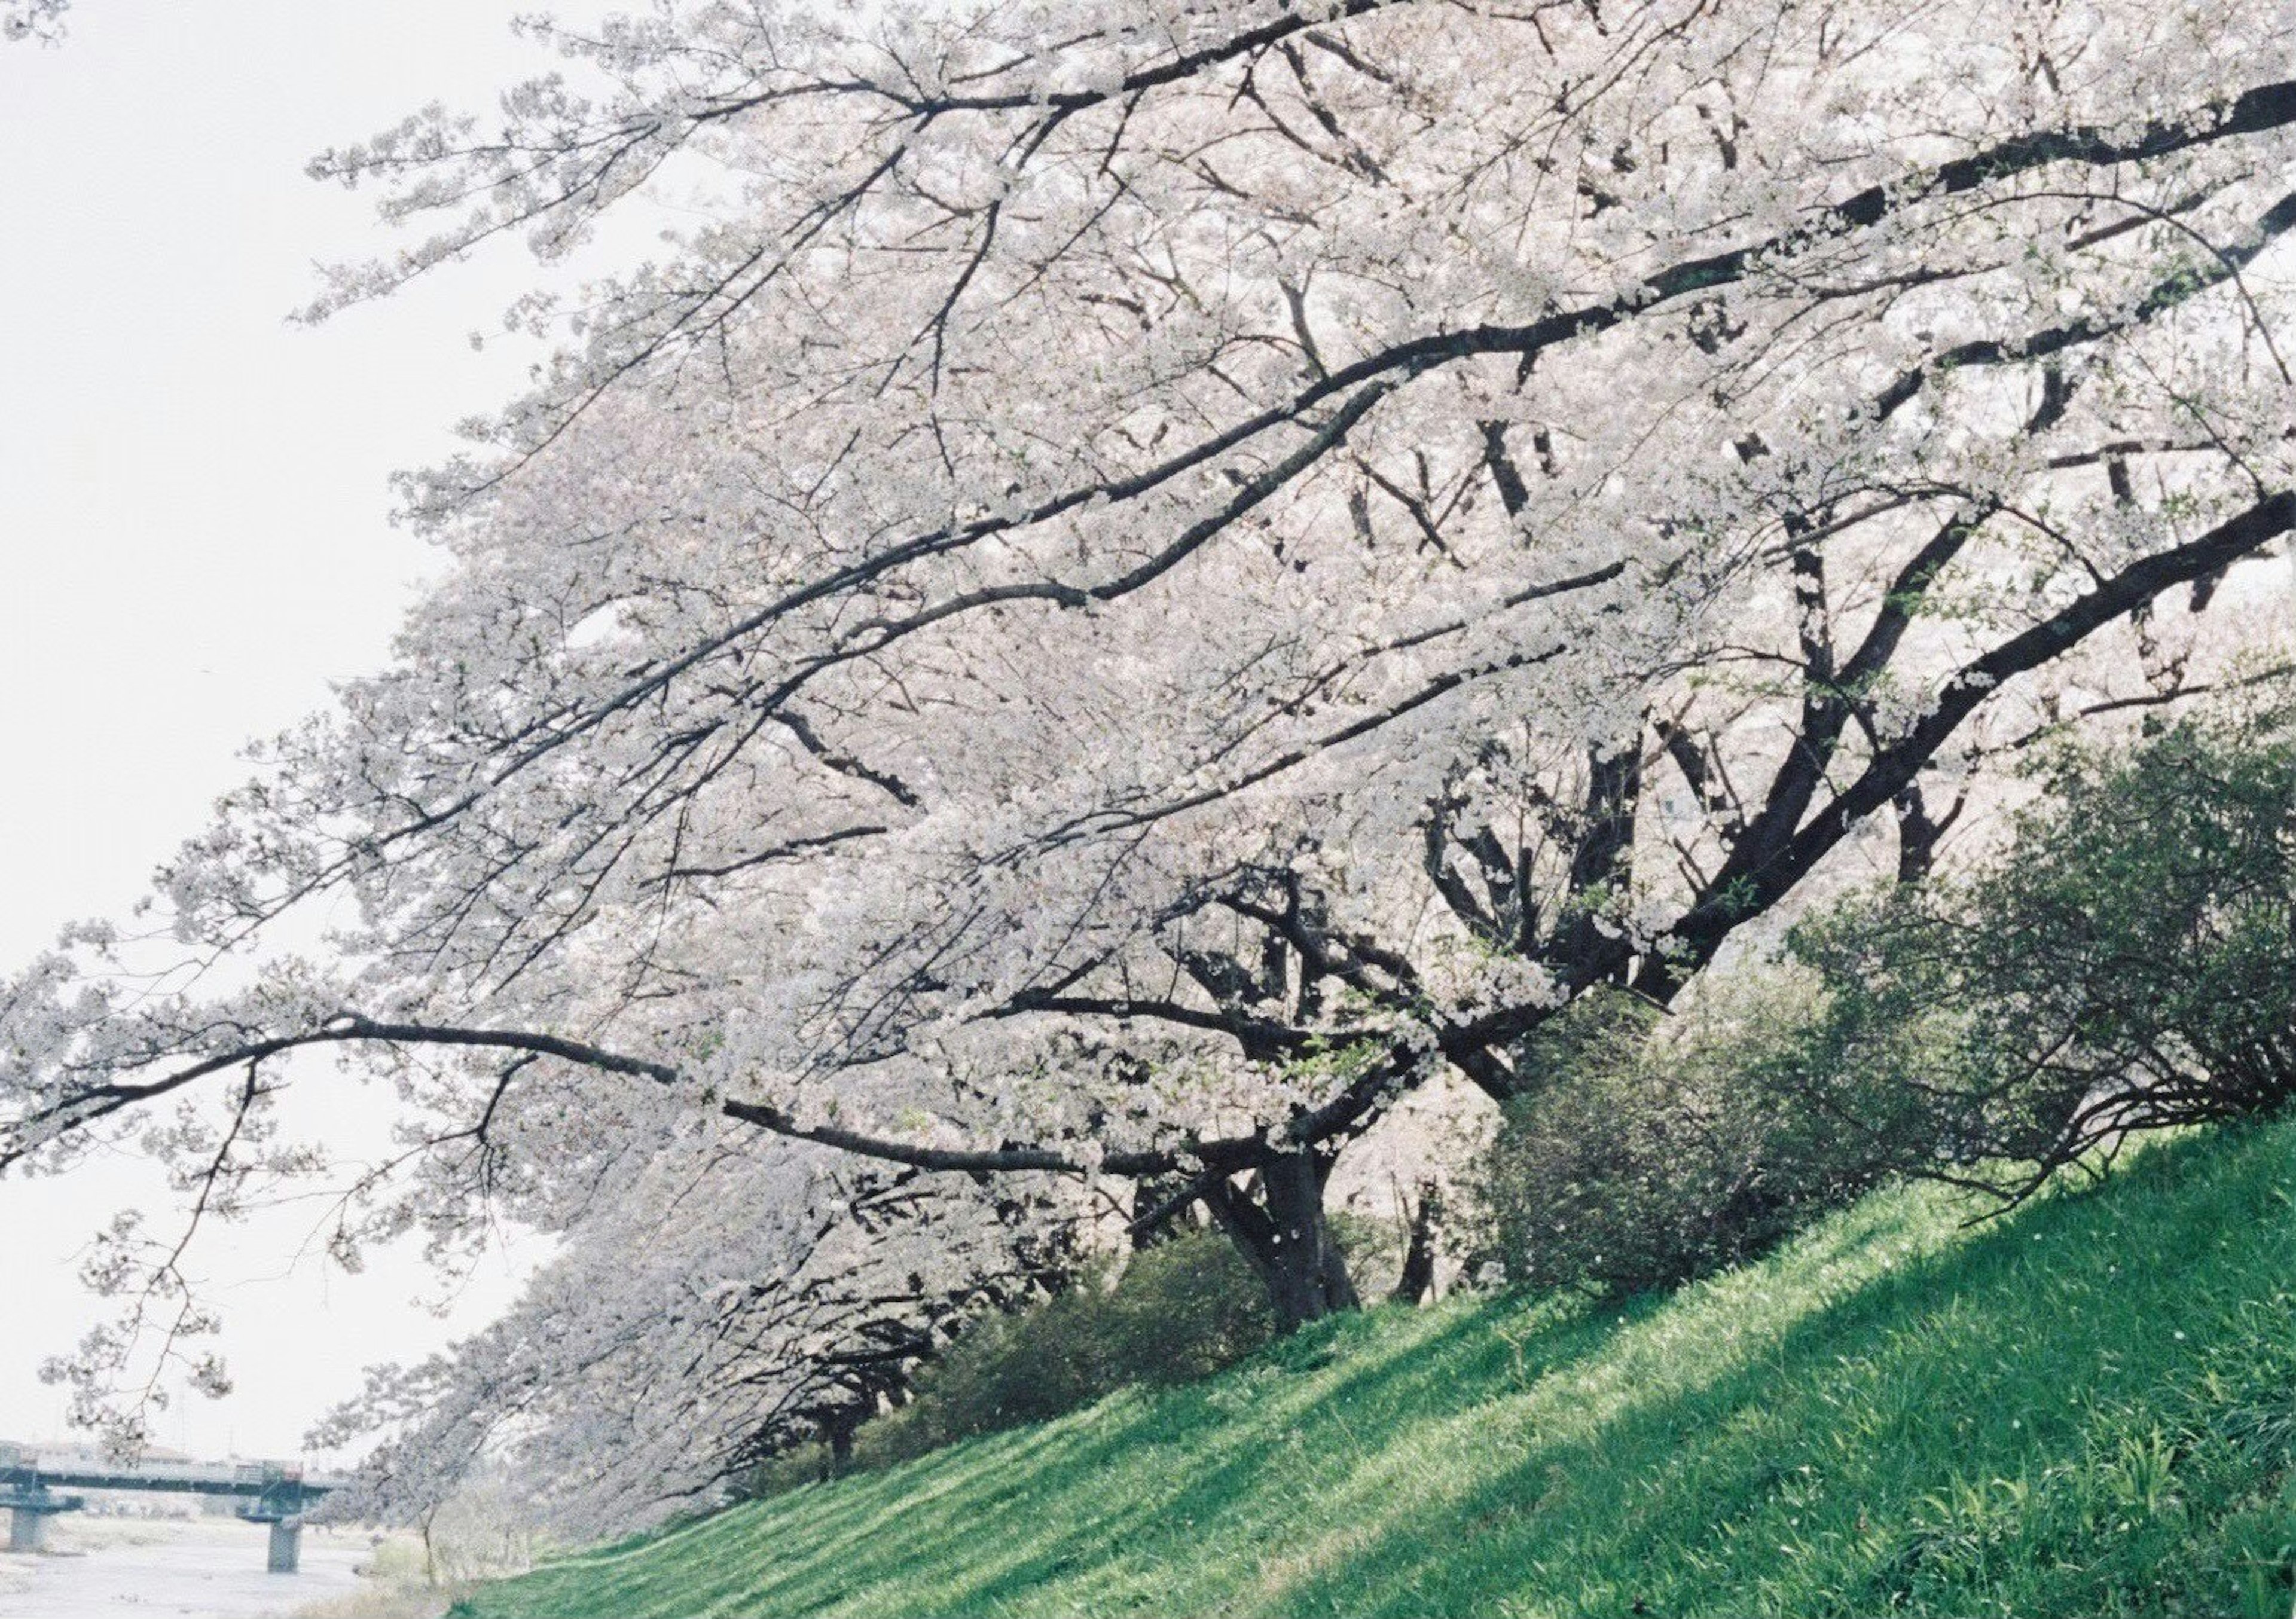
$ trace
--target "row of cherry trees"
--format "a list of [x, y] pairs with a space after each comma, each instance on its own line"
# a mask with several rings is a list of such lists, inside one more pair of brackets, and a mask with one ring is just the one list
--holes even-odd
[[[405, 250], [332, 274], [315, 319], [512, 235], [555, 260], [650, 186], [702, 200], [708, 217], [656, 260], [512, 311], [556, 356], [454, 462], [407, 478], [405, 506], [450, 560], [382, 671], [262, 753], [260, 771], [159, 879], [170, 946], [89, 925], [0, 989], [0, 1161], [62, 1169], [99, 1140], [138, 1135], [224, 1200], [317, 1168], [273, 1131], [294, 1051], [321, 1046], [398, 1088], [406, 1158], [344, 1202], [343, 1246], [420, 1226], [451, 1248], [499, 1212], [570, 1235], [590, 1283], [521, 1312], [519, 1333], [613, 1332], [660, 1296], [611, 1258], [687, 1228], [680, 1203], [592, 1198], [610, 1174], [677, 1174], [699, 1139], [757, 1226], [728, 1250], [799, 1241], [852, 1159], [945, 1182], [1143, 1186], [1129, 1218], [1208, 1206], [1295, 1323], [1355, 1302], [1323, 1209], [1333, 1166], [1398, 1098], [1447, 1071], [1503, 1100], [1533, 1085], [1523, 1036], [1595, 985], [1669, 1001], [1739, 932], [1851, 858], [1924, 871], [1984, 735], [2179, 688], [2184, 642], [2230, 569], [2296, 526], [2284, 325], [2296, 201], [2296, 36], [2278, 7], [2031, 1], [1052, 2], [885, 14], [669, 0], [587, 31], [537, 25], [567, 69], [509, 90], [489, 120], [428, 111], [313, 168], [377, 192]], [[321, 956], [286, 955], [282, 923], [348, 897], [360, 920]], [[978, 1234], [908, 1294], [951, 1298], [1004, 1268]], [[134, 1345], [116, 1333], [81, 1358], [92, 1414]], [[113, 1276], [146, 1301], [178, 1292], [165, 1249]], [[523, 1365], [496, 1334], [471, 1363]]]

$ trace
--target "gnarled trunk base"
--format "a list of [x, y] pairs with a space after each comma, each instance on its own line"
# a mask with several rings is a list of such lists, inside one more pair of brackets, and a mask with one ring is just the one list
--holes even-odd
[[1324, 1190], [1331, 1166], [1305, 1149], [1278, 1159], [1258, 1173], [1259, 1199], [1222, 1180], [1205, 1197], [1218, 1222], [1250, 1262], [1267, 1291], [1280, 1333], [1289, 1333], [1307, 1322], [1361, 1305], [1341, 1250], [1330, 1232], [1324, 1208]]

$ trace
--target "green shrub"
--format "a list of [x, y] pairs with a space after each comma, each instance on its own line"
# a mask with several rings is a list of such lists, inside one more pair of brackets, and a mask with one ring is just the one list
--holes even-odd
[[[1864, 1092], [1927, 1095], [1948, 1125], [1943, 1156], [1957, 1165], [1989, 1158], [2016, 1168], [1987, 1177], [2012, 1195], [2137, 1132], [2266, 1113], [2296, 1097], [2296, 726], [2284, 709], [2234, 707], [2180, 720], [2129, 746], [2067, 747], [2044, 761], [2041, 797], [2016, 819], [2014, 844], [1997, 859], [1943, 881], [1882, 890], [1803, 921], [1792, 947], [1824, 984], [1824, 1013], [1814, 1031], [1837, 1072], [1865, 1075]], [[1925, 1028], [1931, 1037], [1909, 1044], [1905, 1029]]]
[[864, 1427], [856, 1441], [854, 1464], [865, 1468], [906, 1460], [964, 1437], [1057, 1417], [1130, 1385], [1167, 1386], [1206, 1378], [1247, 1357], [1274, 1337], [1274, 1321], [1261, 1285], [1230, 1241], [1211, 1231], [1186, 1231], [1133, 1255], [1119, 1271], [1112, 1264], [1088, 1273], [1071, 1288], [1025, 1312], [981, 1318], [919, 1378], [914, 1398]]
[[1241, 1361], [1272, 1339], [1275, 1326], [1265, 1289], [1233, 1242], [1210, 1231], [1189, 1231], [1133, 1255], [1113, 1290], [1106, 1296], [1106, 1361], [1111, 1387], [1138, 1384], [1166, 1386], [1199, 1380]]
[[1540, 1088], [1511, 1108], [1474, 1179], [1481, 1250], [1515, 1282], [1631, 1291], [1674, 1284], [1748, 1258], [1891, 1173], [1938, 1176], [2021, 1198], [2064, 1168], [2108, 1157], [2134, 1133], [2261, 1115], [2296, 1100], [2296, 718], [2261, 703], [2187, 717], [2133, 742], [2064, 747], [2041, 764], [2041, 796], [2014, 819], [2014, 842], [1996, 858], [1944, 879], [1855, 895], [1799, 922], [1789, 939], [1792, 961], [1705, 987], [1710, 1004], [1669, 1018], [1620, 992], [1597, 992], [1568, 1010], [1521, 1053]]
[[767, 1499], [820, 1479], [829, 1468], [829, 1447], [819, 1443], [806, 1443], [787, 1448], [747, 1466], [728, 1482], [727, 1492], [732, 1500], [745, 1500]]
[[943, 1403], [955, 1432], [980, 1432], [1062, 1414], [1130, 1383], [1170, 1384], [1206, 1376], [1241, 1359], [1267, 1341], [1274, 1329], [1263, 1289], [1231, 1243], [1212, 1232], [1189, 1232], [1134, 1255], [1119, 1274], [1098, 1274], [1036, 1309], [1016, 1315], [990, 1318], [976, 1325], [926, 1377], [926, 1388]]
[[1522, 1069], [1543, 1076], [1538, 1090], [1510, 1105], [1488, 1149], [1468, 1174], [1469, 1235], [1478, 1263], [1496, 1263], [1510, 1284], [1630, 1293], [1677, 1284], [1751, 1258], [1870, 1188], [1931, 1124], [1920, 1110], [1898, 1109], [1887, 1129], [1844, 1130], [1808, 1103], [1812, 996], [1796, 979], [1773, 975], [1739, 985], [1730, 1002], [1672, 1018], [1624, 992], [1597, 991], [1567, 1010], [1526, 1047]]

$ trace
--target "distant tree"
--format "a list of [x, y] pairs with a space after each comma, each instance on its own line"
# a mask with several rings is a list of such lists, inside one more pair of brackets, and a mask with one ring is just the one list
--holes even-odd
[[863, 1421], [907, 1397], [914, 1375], [972, 1318], [1043, 1299], [1065, 1286], [1084, 1263], [1073, 1242], [1080, 1202], [1064, 1184], [1010, 1180], [995, 1187], [853, 1163], [802, 1145], [740, 1154], [701, 1141], [610, 1167], [597, 1190], [601, 1206], [498, 1322], [420, 1365], [373, 1369], [364, 1394], [331, 1412], [311, 1438], [327, 1449], [381, 1439], [328, 1512], [341, 1518], [411, 1523], [491, 1479], [561, 1535], [588, 1536], [712, 1502], [726, 1484], [764, 1460], [816, 1442], [843, 1455]]
[[[671, 1], [587, 33], [541, 26], [573, 70], [513, 88], [496, 126], [430, 112], [315, 165], [431, 230], [391, 260], [336, 273], [315, 318], [512, 233], [554, 258], [656, 176], [707, 217], [654, 262], [513, 315], [567, 345], [459, 460], [407, 480], [406, 510], [449, 559], [382, 672], [285, 738], [159, 881], [165, 920], [205, 977], [90, 926], [0, 990], [0, 1159], [62, 1168], [100, 1140], [143, 1132], [221, 1203], [313, 1164], [267, 1137], [289, 1051], [330, 1046], [398, 1084], [421, 1172], [369, 1190], [365, 1230], [478, 1233], [496, 1211], [570, 1230], [595, 1166], [710, 1121], [933, 1173], [1119, 1177], [1175, 1187], [1144, 1218], [1203, 1201], [1248, 1255], [1287, 1325], [1356, 1302], [1323, 1207], [1333, 1164], [1399, 1094], [1448, 1067], [1501, 1099], [1536, 1084], [1525, 1036], [1597, 985], [1664, 1001], [1871, 822], [1925, 859], [1929, 801], [1984, 714], [2030, 710], [2069, 651], [2111, 645], [2106, 683], [2146, 691], [2145, 639], [2296, 523], [2284, 339], [2296, 102], [2288, 17], [2253, 1], [1760, 4], [1226, 0], [1183, 12], [1136, 1], [810, 12]], [[318, 961], [278, 955], [285, 918], [357, 917]], [[168, 1283], [168, 1248], [112, 1280]]]

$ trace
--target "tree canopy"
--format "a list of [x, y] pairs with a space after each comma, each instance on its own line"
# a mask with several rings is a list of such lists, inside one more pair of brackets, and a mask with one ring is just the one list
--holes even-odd
[[[916, 1170], [1139, 1182], [1138, 1219], [1206, 1201], [1295, 1322], [1353, 1302], [1321, 1205], [1335, 1162], [1402, 1093], [1447, 1070], [1503, 1099], [1537, 1083], [1525, 1036], [1598, 985], [1664, 1000], [1845, 848], [1882, 842], [1920, 871], [1984, 726], [2050, 717], [2071, 654], [2106, 701], [2175, 690], [2186, 633], [2231, 568], [2296, 526], [2285, 322], [2296, 102], [2290, 19], [2249, 1], [1641, 2], [1096, 0], [850, 10], [665, 0], [591, 29], [533, 25], [567, 61], [477, 119], [437, 110], [314, 161], [315, 175], [374, 190], [406, 249], [332, 274], [308, 319], [392, 291], [506, 235], [555, 260], [650, 186], [703, 212], [653, 260], [510, 312], [557, 354], [453, 462], [407, 477], [405, 510], [449, 559], [382, 670], [284, 737], [157, 881], [175, 956], [91, 923], [0, 988], [0, 1161], [56, 1170], [99, 1139], [143, 1136], [218, 1199], [319, 1165], [266, 1132], [291, 1051], [320, 1046], [398, 1087], [406, 1161], [345, 1204], [344, 1247], [420, 1224], [451, 1247], [496, 1211], [578, 1232], [610, 1169], [705, 1141], [735, 1163], [794, 1144]], [[283, 947], [314, 911], [339, 928], [323, 952]], [[817, 1177], [791, 1171], [761, 1195], [806, 1207]]]
[[69, 8], [70, 0], [0, 0], [0, 41], [37, 40], [53, 44], [62, 35], [63, 15]]

